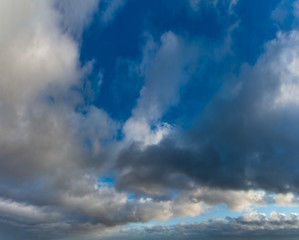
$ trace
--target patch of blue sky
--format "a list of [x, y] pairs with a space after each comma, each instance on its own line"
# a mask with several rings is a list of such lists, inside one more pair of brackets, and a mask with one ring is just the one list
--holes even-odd
[[84, 63], [94, 59], [94, 71], [98, 73], [101, 69], [103, 74], [103, 79], [101, 87], [101, 94], [97, 94], [94, 104], [108, 112], [114, 118], [124, 120], [129, 117], [139, 95], [139, 92], [143, 84], [141, 80], [131, 75], [129, 62], [125, 59], [131, 59], [135, 61], [140, 56], [140, 36], [143, 31], [142, 16], [142, 8], [139, 9], [139, 5], [143, 6], [139, 0], [134, 4], [129, 0], [123, 10], [118, 13], [113, 21], [106, 27], [102, 27], [99, 15], [95, 16], [94, 20], [89, 29], [84, 34], [81, 49], [81, 62]]
[[273, 21], [272, 17], [272, 13], [280, 2], [280, 0], [263, 1], [257, 0], [252, 0], [248, 1], [239, 1], [239, 2], [235, 9], [236, 13], [240, 19], [240, 24], [236, 31], [234, 31], [234, 36], [235, 41], [233, 45], [233, 49], [239, 59], [239, 62], [242, 63], [246, 62], [253, 65], [263, 51], [264, 43], [274, 38], [277, 32], [277, 27]]
[[113, 188], [115, 183], [114, 179], [110, 177], [100, 177], [99, 179], [98, 177], [97, 185], [99, 188], [104, 187], [109, 188]]
[[288, 216], [292, 213], [296, 213], [299, 214], [299, 206], [278, 206], [274, 204], [269, 204], [269, 205], [261, 207], [257, 207], [253, 208], [253, 211], [255, 211], [259, 213], [263, 213], [267, 215], [269, 217], [272, 212], [282, 213]]

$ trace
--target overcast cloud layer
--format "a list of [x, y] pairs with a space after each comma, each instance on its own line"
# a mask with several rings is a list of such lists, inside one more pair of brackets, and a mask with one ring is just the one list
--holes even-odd
[[[298, 1], [252, 1], [252, 6], [247, 5], [246, 0], [190, 1], [175, 0], [171, 6], [168, 1], [102, 0], [71, 1], [67, 0], [0, 0], [0, 238], [4, 240], [33, 239], [187, 239], [270, 239], [274, 238], [295, 239], [299, 234], [298, 215], [272, 212], [270, 216], [252, 210], [256, 208], [274, 206], [294, 207], [298, 206], [299, 106], [299, 56]], [[166, 221], [180, 217], [197, 217], [212, 212], [219, 206], [227, 207], [227, 212], [247, 213], [240, 217], [181, 224], [146, 225], [150, 220]], [[263, 19], [265, 23], [251, 21], [248, 6], [257, 10], [257, 18]], [[145, 223], [140, 227], [127, 225]]]

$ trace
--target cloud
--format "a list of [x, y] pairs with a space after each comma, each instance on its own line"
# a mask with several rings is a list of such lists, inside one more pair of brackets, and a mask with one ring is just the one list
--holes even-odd
[[134, 143], [120, 154], [116, 167], [118, 174], [117, 185], [122, 188], [148, 193], [155, 189], [161, 189], [156, 193], [161, 194], [162, 189], [184, 189], [196, 186], [204, 186], [234, 190], [262, 189], [271, 192], [283, 193], [292, 191], [298, 193], [296, 166], [298, 152], [297, 148], [298, 140], [296, 136], [298, 116], [296, 90], [298, 86], [298, 60], [299, 50], [297, 45], [299, 33], [295, 30], [288, 33], [279, 33], [275, 39], [266, 44], [266, 51], [252, 68], [245, 64], [238, 77], [229, 79], [223, 84], [222, 89], [208, 105], [198, 118], [198, 122], [185, 133], [175, 132], [170, 136], [165, 138], [158, 144], [150, 146], [144, 149]]
[[[9, 225], [14, 225], [19, 231], [30, 234], [33, 240], [37, 238], [37, 232], [53, 230], [70, 232], [76, 225], [83, 225], [77, 229], [84, 229], [85, 224], [92, 220], [96, 223], [109, 224], [104, 209], [99, 209], [96, 218], [94, 208], [98, 208], [99, 198], [106, 204], [111, 203], [114, 194], [109, 191], [95, 190], [97, 178], [94, 168], [101, 164], [100, 160], [96, 161], [103, 152], [102, 145], [108, 144], [115, 135], [118, 125], [103, 111], [95, 107], [85, 106], [82, 97], [77, 89], [81, 87], [82, 80], [88, 73], [88, 67], [80, 67], [79, 56], [79, 46], [72, 34], [79, 34], [90, 20], [96, 1], [87, 1], [83, 8], [67, 1], [52, 2], [28, 1], [16, 1], [1, 1], [1, 11], [0, 35], [5, 37], [1, 38], [0, 69], [1, 73], [0, 84], [0, 131], [1, 135], [0, 144], [0, 187], [1, 199], [0, 203], [1, 221], [5, 223], [2, 228], [10, 229]], [[123, 203], [123, 195], [115, 196], [115, 206]], [[75, 7], [76, 19], [69, 15]], [[127, 221], [123, 220], [115, 220], [114, 224]], [[52, 231], [46, 235], [52, 235]]]
[[102, 17], [102, 21], [106, 24], [107, 24], [113, 20], [116, 15], [121, 9], [125, 4], [126, 1], [124, 0], [109, 0], [111, 1], [104, 0], [104, 4], [106, 5], [105, 9], [103, 10]]
[[299, 2], [296, 0], [289, 1], [283, 0], [278, 3], [278, 4], [276, 8], [272, 11], [271, 17], [274, 21], [277, 28], [281, 30], [285, 30], [298, 29], [299, 11], [298, 12], [299, 6]]
[[[180, 101], [181, 90], [190, 80], [199, 67], [199, 43], [179, 35], [173, 31], [163, 32], [160, 40], [148, 35], [137, 69], [140, 78], [144, 79], [144, 84], [131, 117], [122, 123], [112, 119], [107, 112], [94, 106], [85, 104], [81, 91], [84, 81], [92, 70], [92, 61], [85, 66], [80, 63], [80, 38], [100, 5], [98, 0], [79, 2], [66, 0], [60, 1], [14, 0], [0, 2], [0, 115], [0, 237], [11, 232], [11, 239], [23, 239], [22, 234], [29, 239], [51, 239], [91, 232], [97, 234], [124, 224], [154, 220], [167, 220], [174, 217], [189, 216], [194, 217], [209, 212], [214, 205], [226, 204], [229, 209], [236, 211], [248, 210], [253, 206], [262, 206], [274, 200], [268, 196], [271, 191], [279, 193], [273, 198], [278, 205], [293, 205], [297, 190], [296, 157], [298, 153], [297, 147], [298, 99], [297, 95], [298, 61], [298, 32], [282, 33], [266, 45], [266, 51], [253, 67], [244, 65], [239, 76], [226, 81], [218, 94], [194, 122], [189, 130], [179, 128], [164, 121], [163, 116]], [[246, 232], [249, 227], [257, 231], [263, 222], [266, 230], [274, 228], [274, 222], [281, 222], [285, 229], [292, 230], [298, 220], [296, 215], [288, 217], [273, 213], [269, 219], [259, 214], [247, 216], [243, 218], [217, 221], [195, 225], [195, 236], [200, 228], [209, 233], [220, 224], [225, 229], [233, 229], [235, 225]], [[107, 2], [101, 16], [104, 22], [109, 23], [125, 2], [114, 0]], [[172, 228], [146, 228], [144, 232], [187, 232], [179, 225]], [[115, 178], [115, 185], [101, 182], [107, 175]], [[229, 1], [229, 10], [237, 1]]]
[[[10, 1], [1, 10], [6, 12], [7, 20], [1, 22], [3, 34], [10, 37], [12, 41], [1, 41], [2, 52], [0, 56], [1, 70], [1, 93], [0, 102], [1, 122], [0, 131], [3, 137], [0, 142], [1, 154], [1, 175], [14, 177], [24, 174], [30, 174], [38, 169], [54, 169], [58, 159], [72, 153], [68, 147], [63, 147], [72, 142], [71, 133], [66, 126], [67, 118], [71, 111], [70, 104], [76, 104], [78, 100], [76, 94], [70, 95], [69, 87], [78, 85], [81, 73], [78, 67], [78, 60], [77, 45], [67, 36], [62, 33], [57, 26], [58, 22], [49, 20], [58, 18], [57, 13], [46, 3]], [[18, 7], [22, 14], [14, 16], [15, 3]], [[57, 105], [51, 104], [49, 99], [61, 102]], [[11, 25], [10, 18], [14, 18], [15, 25]], [[64, 97], [70, 98], [65, 102]], [[23, 13], [20, 9], [25, 9]], [[40, 158], [45, 158], [41, 162]]]
[[0, 211], [2, 214], [2, 220], [5, 219], [9, 219], [10, 217], [14, 218], [18, 221], [22, 221], [37, 222], [40, 224], [52, 222], [56, 222], [60, 220], [61, 220], [61, 215], [57, 212], [53, 212], [52, 210], [41, 207], [41, 208], [35, 206], [29, 205], [24, 204], [12, 201], [1, 199], [0, 200]]
[[[2, 50], [0, 56], [1, 69], [0, 94], [0, 132], [3, 137], [0, 141], [0, 189], [1, 195], [0, 208], [3, 233], [13, 225], [18, 229], [14, 236], [22, 233], [30, 235], [32, 239], [57, 236], [63, 233], [68, 234], [101, 229], [131, 222], [144, 222], [154, 219], [161, 220], [186, 214], [182, 208], [176, 205], [175, 201], [146, 198], [129, 199], [128, 193], [118, 192], [112, 187], [102, 186], [98, 179], [106, 172], [110, 157], [117, 148], [117, 144], [113, 145], [120, 125], [110, 118], [106, 112], [93, 106], [85, 106], [83, 98], [77, 90], [81, 88], [83, 79], [89, 73], [90, 65], [82, 66], [79, 61], [79, 45], [76, 40], [90, 20], [98, 1], [90, 1], [83, 6], [64, 1], [58, 3], [33, 1], [13, 1], [1, 2], [3, 5], [1, 17], [6, 20], [1, 22], [1, 34], [7, 37], [0, 40]], [[162, 46], [155, 56], [157, 63], [152, 69], [149, 62], [142, 62], [147, 85], [134, 114], [139, 117], [144, 116], [149, 121], [157, 120], [168, 106], [177, 102], [179, 87], [186, 77], [183, 69], [187, 63], [181, 60], [182, 48], [186, 47], [177, 36], [170, 32], [162, 36]], [[204, 212], [203, 203], [193, 203], [187, 199], [182, 206], [199, 214]], [[155, 93], [159, 88], [159, 80], [167, 89], [169, 81], [176, 84], [166, 98], [162, 91]], [[142, 108], [148, 106], [153, 108], [154, 118], [144, 112]], [[167, 68], [164, 76], [159, 78], [160, 64]], [[143, 98], [155, 97], [159, 98], [150, 103], [146, 103]], [[182, 73], [178, 77], [172, 73], [171, 67], [178, 67], [177, 73]], [[156, 110], [159, 100], [163, 100], [165, 106]], [[168, 57], [174, 57], [172, 64], [167, 62]], [[70, 15], [74, 11], [76, 15]]]
[[254, 239], [267, 240], [275, 238], [281, 239], [279, 238], [294, 240], [298, 235], [299, 219], [297, 213], [291, 213], [288, 217], [284, 214], [272, 212], [269, 218], [265, 214], [253, 212], [238, 218], [216, 219], [212, 219], [208, 221], [200, 223], [193, 223], [189, 224], [185, 223], [168, 226], [167, 225], [145, 226], [140, 229], [133, 228], [125, 229], [113, 234], [109, 237], [103, 238], [112, 240], [120, 238], [125, 239], [166, 239], [164, 238], [173, 239], [191, 239], [189, 240], [198, 239], [244, 239], [249, 240]]
[[275, 203], [279, 206], [297, 206], [298, 204], [298, 202], [297, 202], [293, 193], [288, 193], [286, 194], [278, 194], [275, 196], [274, 197]]
[[69, 0], [63, 0], [61, 1], [56, 1], [56, 6], [61, 15], [61, 22], [64, 30], [65, 30], [70, 34], [76, 38], [80, 38], [84, 29], [84, 28], [88, 26], [92, 19], [93, 14], [98, 11], [98, 6], [100, 2], [99, 0], [89, 0], [82, 2], [76, 2]]
[[193, 198], [200, 200], [210, 205], [226, 204], [230, 210], [241, 212], [247, 210], [254, 206], [265, 206], [271, 201], [269, 196], [265, 192], [261, 191], [255, 191], [251, 190], [247, 191], [219, 190], [205, 188], [201, 189], [201, 188], [193, 192], [192, 193]]
[[128, 119], [123, 128], [125, 134], [127, 139], [140, 142], [146, 145], [158, 143], [164, 136], [168, 134], [171, 129], [170, 125], [166, 123], [160, 122], [160, 119], [168, 108], [179, 102], [179, 90], [188, 80], [192, 72], [193, 62], [197, 59], [196, 47], [186, 42], [174, 33], [170, 31], [165, 33], [161, 37], [161, 46], [157, 45], [150, 36], [143, 50], [143, 59], [140, 65], [140, 73], [144, 78], [145, 84], [140, 92], [140, 96], [135, 107], [132, 111], [132, 117]]

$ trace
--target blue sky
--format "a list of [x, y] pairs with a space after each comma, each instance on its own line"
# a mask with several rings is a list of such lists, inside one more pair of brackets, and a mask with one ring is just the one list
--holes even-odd
[[282, 239], [290, 240], [297, 239], [299, 234], [298, 156], [299, 132], [298, 124], [299, 116], [299, 0], [115, 0], [0, 0], [0, 224], [0, 238], [4, 240], [33, 239], [65, 240], [164, 239], [197, 240], [238, 239], [253, 240]]

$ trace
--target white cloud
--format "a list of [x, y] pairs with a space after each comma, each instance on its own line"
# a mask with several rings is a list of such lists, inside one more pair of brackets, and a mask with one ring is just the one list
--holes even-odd
[[298, 202], [297, 202], [293, 193], [288, 193], [286, 194], [276, 194], [274, 197], [274, 198], [276, 205], [281, 206], [297, 206], [298, 204]]
[[206, 204], [210, 205], [225, 204], [232, 210], [236, 211], [241, 212], [245, 210], [249, 210], [253, 207], [262, 206], [266, 206], [268, 203], [268, 198], [267, 194], [263, 191], [257, 191], [251, 190], [247, 191], [227, 190], [218, 190], [206, 188], [202, 188], [193, 193], [193, 195], [195, 198], [205, 202]]
[[151, 127], [148, 122], [144, 118], [140, 119], [130, 118], [126, 123], [123, 129], [123, 130], [126, 134], [126, 139], [129, 141], [135, 141], [144, 144], [144, 146], [155, 144], [158, 144], [163, 138], [169, 134], [171, 130], [171, 126], [169, 124], [165, 123], [159, 123], [161, 124], [155, 126], [155, 129], [151, 129]]

